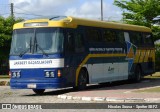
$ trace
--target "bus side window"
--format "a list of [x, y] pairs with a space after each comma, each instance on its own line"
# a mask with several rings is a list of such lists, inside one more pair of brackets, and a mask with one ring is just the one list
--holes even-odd
[[75, 36], [75, 52], [77, 53], [81, 53], [85, 51], [84, 46], [83, 35], [80, 33], [76, 33]]
[[106, 30], [104, 30], [103, 33], [103, 38], [106, 43], [115, 43], [116, 41], [116, 35], [114, 31]]
[[131, 42], [136, 45], [142, 45], [142, 37], [140, 33], [138, 32], [130, 32], [130, 34]]
[[152, 36], [151, 34], [143, 34], [143, 40], [145, 45], [153, 45]]
[[120, 31], [116, 33], [118, 39], [118, 43], [119, 41], [122, 45], [123, 44], [125, 43], [124, 32], [121, 31], [120, 33]]
[[96, 29], [88, 28], [86, 32], [87, 34], [88, 41], [91, 43], [100, 42], [101, 40], [100, 36], [100, 32]]
[[130, 37], [128, 32], [124, 32], [125, 41], [130, 42]]
[[74, 51], [74, 34], [70, 32], [67, 32], [66, 39], [67, 37], [67, 43], [66, 48], [67, 46], [67, 50], [69, 53], [73, 53]]

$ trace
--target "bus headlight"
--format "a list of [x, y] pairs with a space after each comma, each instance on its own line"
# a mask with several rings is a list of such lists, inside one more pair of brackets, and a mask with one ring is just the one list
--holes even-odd
[[45, 77], [47, 78], [51, 78], [55, 77], [54, 71], [45, 71]]
[[15, 71], [13, 72], [12, 73], [12, 78], [20, 78], [21, 76], [21, 75], [20, 71]]
[[46, 73], [45, 71], [45, 77], [50, 77], [50, 74], [48, 70]]
[[12, 77], [15, 78], [16, 78], [16, 72], [12, 72]]
[[54, 77], [54, 72], [50, 72], [50, 77]]
[[20, 78], [20, 72], [17, 72], [17, 78]]

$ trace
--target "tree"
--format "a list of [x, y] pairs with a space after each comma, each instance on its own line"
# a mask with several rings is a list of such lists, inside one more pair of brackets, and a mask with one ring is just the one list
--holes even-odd
[[0, 74], [6, 74], [8, 67], [8, 60], [10, 48], [11, 42], [12, 28], [14, 23], [16, 23], [21, 21], [24, 20], [19, 18], [17, 19], [12, 18], [14, 17], [9, 17], [5, 18], [1, 16], [0, 17]]
[[8, 57], [10, 46], [12, 31], [13, 24], [19, 22], [23, 20], [23, 19], [18, 18], [17, 20], [16, 18], [16, 20], [11, 17], [9, 17], [5, 18], [0, 16], [0, 59], [4, 59], [8, 58]]
[[132, 0], [128, 1], [120, 0], [122, 1], [118, 0], [115, 0], [114, 3], [114, 4], [122, 9], [128, 11], [123, 13], [124, 19], [127, 22], [133, 24], [144, 25], [150, 27], [151, 27], [151, 25], [154, 21], [153, 19], [160, 15], [160, 1], [158, 0]]
[[155, 23], [154, 17], [155, 18], [160, 15], [160, 1], [158, 0], [128, 0], [130, 1], [122, 0], [115, 0], [114, 3], [116, 6], [120, 7], [123, 11], [123, 20], [125, 23], [139, 25], [150, 27], [153, 31], [153, 34], [156, 34], [154, 40], [159, 39], [160, 39], [160, 35], [156, 35], [159, 34], [160, 34], [160, 32], [157, 27], [156, 25], [154, 28], [153, 24]]

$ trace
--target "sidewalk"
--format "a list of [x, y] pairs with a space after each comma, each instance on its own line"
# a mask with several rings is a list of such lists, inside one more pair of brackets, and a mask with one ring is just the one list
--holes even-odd
[[144, 90], [154, 88], [160, 88], [160, 79], [146, 79], [139, 83], [134, 83], [122, 82], [118, 84], [116, 83], [115, 85], [114, 83], [109, 85], [101, 85], [89, 86], [88, 85], [87, 90], [83, 91], [71, 91], [71, 92], [60, 95], [58, 95], [58, 98], [64, 99], [77, 100], [91, 101], [95, 101], [102, 102], [100, 101], [111, 102], [145, 102], [160, 103], [160, 91], [158, 92], [139, 92], [139, 90]]
[[[105, 102], [135, 102], [133, 103], [140, 102], [147, 102], [156, 103], [160, 103], [160, 91], [156, 92], [139, 92], [139, 90], [145, 90], [151, 88], [160, 88], [160, 75], [154, 79], [154, 76], [151, 78], [146, 79], [139, 83], [130, 83], [126, 81], [118, 82], [116, 82], [112, 84], [94, 85], [89, 85], [86, 90], [82, 91], [75, 91], [72, 89], [68, 91], [65, 91], [65, 92], [58, 95], [58, 98], [69, 100], [82, 100], [86, 101]], [[9, 80], [11, 79], [7, 78], [9, 79], [0, 79], [0, 86], [8, 86], [9, 84]], [[160, 74], [159, 72], [158, 74]]]

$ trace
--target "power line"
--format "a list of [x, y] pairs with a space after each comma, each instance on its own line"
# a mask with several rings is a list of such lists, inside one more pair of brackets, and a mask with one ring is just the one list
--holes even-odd
[[11, 4], [0, 4], [0, 6], [9, 6]]
[[36, 14], [35, 14], [23, 9], [21, 9], [15, 6], [14, 8], [21, 10], [28, 13], [34, 15], [38, 15]]
[[27, 15], [40, 16], [45, 16], [43, 15], [39, 15], [33, 14], [23, 13], [13, 12], [16, 14], [20, 14]]
[[11, 14], [9, 13], [2, 13], [4, 14], [0, 14], [1, 16], [4, 15]]
[[31, 15], [36, 16], [45, 16], [43, 15], [35, 14], [23, 9], [16, 7], [13, 8], [18, 9], [24, 12], [28, 12], [26, 13], [22, 13], [16, 12], [14, 13], [18, 14]]

